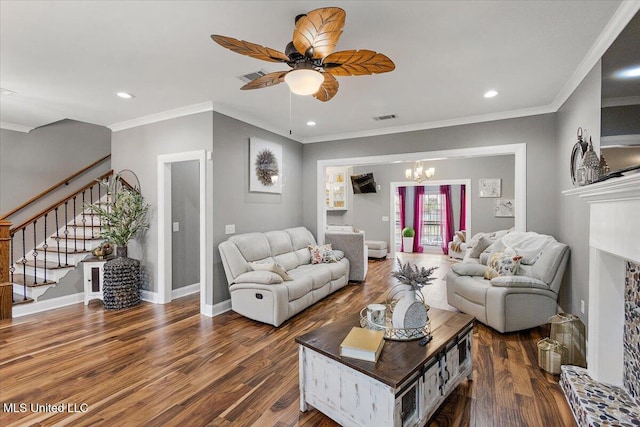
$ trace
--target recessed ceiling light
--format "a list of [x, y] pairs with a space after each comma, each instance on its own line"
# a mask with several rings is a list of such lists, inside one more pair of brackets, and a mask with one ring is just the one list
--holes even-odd
[[135, 97], [134, 95], [126, 92], [117, 92], [116, 95], [121, 98], [126, 99], [131, 99]]
[[309, 126], [315, 126], [316, 124], [316, 122], [314, 121], [308, 121], [306, 124]]
[[636, 66], [634, 67], [628, 68], [620, 71], [617, 73], [617, 77], [622, 78], [633, 78], [640, 77], [640, 66]]
[[0, 88], [0, 94], [3, 95], [8, 96], [14, 94], [15, 92], [8, 89], [2, 88]]
[[490, 98], [494, 97], [498, 95], [498, 92], [495, 90], [488, 90], [484, 95], [485, 98]]

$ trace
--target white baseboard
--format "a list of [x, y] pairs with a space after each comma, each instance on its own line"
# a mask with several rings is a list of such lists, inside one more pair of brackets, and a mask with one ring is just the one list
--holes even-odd
[[84, 302], [84, 293], [78, 293], [74, 294], [30, 303], [21, 304], [13, 306], [12, 313], [12, 317], [18, 317], [63, 307], [74, 304]]
[[144, 301], [156, 304], [158, 303], [158, 293], [142, 289], [141, 292], [141, 299]]
[[210, 317], [214, 317], [221, 314], [231, 310], [231, 300], [230, 299], [223, 301], [214, 305], [206, 304], [205, 307], [205, 312], [201, 314]]
[[186, 296], [200, 292], [200, 283], [196, 283], [191, 285], [172, 290], [172, 299], [180, 298]]

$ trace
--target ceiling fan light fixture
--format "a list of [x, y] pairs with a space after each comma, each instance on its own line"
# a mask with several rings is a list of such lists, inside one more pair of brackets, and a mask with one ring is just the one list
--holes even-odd
[[296, 70], [293, 70], [287, 73], [284, 78], [292, 93], [299, 95], [311, 95], [317, 92], [324, 81], [324, 76], [318, 71], [311, 69], [300, 69]]

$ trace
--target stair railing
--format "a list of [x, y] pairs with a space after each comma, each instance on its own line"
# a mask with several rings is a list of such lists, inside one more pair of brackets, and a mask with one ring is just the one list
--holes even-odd
[[[22, 274], [23, 298], [27, 301], [27, 277], [29, 257], [33, 257], [33, 284], [47, 284], [47, 255], [49, 247], [48, 240], [54, 234], [48, 234], [51, 227], [55, 226], [55, 250], [57, 254], [57, 260], [53, 262], [53, 268], [60, 268], [69, 267], [68, 258], [69, 253], [76, 253], [87, 252], [87, 238], [94, 239], [98, 237], [95, 231], [96, 223], [92, 214], [89, 225], [84, 208], [86, 204], [98, 202], [106, 192], [99, 183], [105, 181], [109, 182], [113, 174], [111, 170], [78, 190], [72, 194], [42, 210], [16, 226], [9, 229], [9, 248], [7, 252], [6, 239], [0, 239], [0, 283], [7, 280], [5, 267], [8, 265], [8, 281], [16, 284], [16, 269], [14, 265], [15, 256], [19, 253], [20, 259], [15, 263], [20, 265], [18, 274]], [[37, 198], [33, 198], [21, 206], [4, 215], [0, 219], [0, 233], [11, 224], [6, 218], [34, 202]], [[38, 196], [43, 197], [47, 192], [57, 188], [109, 157], [107, 156], [62, 181]], [[38, 266], [38, 242], [45, 242], [41, 247], [43, 254], [43, 278], [38, 278], [37, 272]], [[78, 218], [81, 214], [82, 235], [78, 233]], [[82, 247], [79, 247], [75, 237], [82, 237]], [[69, 247], [69, 238], [73, 239], [73, 248]], [[61, 242], [64, 242], [64, 251], [61, 253]], [[91, 230], [90, 234], [86, 234], [88, 226]]]

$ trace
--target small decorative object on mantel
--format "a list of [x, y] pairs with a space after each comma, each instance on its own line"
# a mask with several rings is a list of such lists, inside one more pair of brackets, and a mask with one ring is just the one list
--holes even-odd
[[[583, 130], [580, 126], [577, 131], [577, 143], [573, 147], [570, 160], [570, 171], [572, 182], [574, 186], [583, 185], [585, 184], [580, 184], [580, 171], [584, 171], [581, 169], [583, 160], [583, 156], [587, 149], [588, 144], [584, 141], [583, 136]], [[586, 134], [586, 128], [585, 131]]]
[[[88, 208], [100, 217], [101, 225], [100, 236], [116, 244], [117, 257], [105, 263], [104, 268], [103, 291], [103, 301], [105, 309], [114, 310], [132, 307], [140, 303], [140, 264], [138, 260], [128, 258], [127, 246], [130, 240], [134, 238], [150, 226], [146, 218], [149, 207], [140, 193], [140, 184], [136, 175], [131, 170], [123, 170], [116, 175], [110, 185], [105, 182], [100, 183], [107, 189], [107, 200], [106, 204], [99, 203], [88, 205]], [[137, 186], [132, 186], [121, 176], [125, 172], [131, 173], [136, 182]]]
[[594, 150], [591, 138], [589, 138], [589, 142], [588, 149], [583, 158], [582, 163], [582, 168], [584, 168], [584, 185], [588, 185], [598, 180], [601, 175], [601, 171], [600, 160]]
[[602, 177], [606, 175], [611, 171], [609, 166], [605, 158], [603, 153], [601, 153], [600, 158], [600, 176]]

